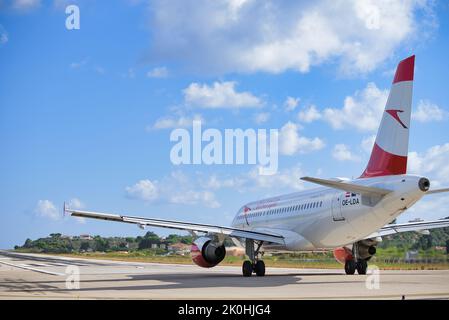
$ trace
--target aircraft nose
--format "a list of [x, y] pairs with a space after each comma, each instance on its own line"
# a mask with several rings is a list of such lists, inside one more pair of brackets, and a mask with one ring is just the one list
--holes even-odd
[[430, 183], [429, 179], [425, 178], [420, 178], [418, 184], [420, 190], [424, 192], [428, 191], [430, 187]]

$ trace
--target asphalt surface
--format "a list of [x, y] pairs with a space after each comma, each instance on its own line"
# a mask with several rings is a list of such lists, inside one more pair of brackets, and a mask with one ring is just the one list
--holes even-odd
[[[265, 277], [242, 278], [240, 267], [219, 266], [209, 269], [203, 269], [194, 265], [177, 265], [146, 263], [123, 262], [74, 258], [35, 254], [23, 254], [0, 251], [0, 299], [347, 299], [403, 299], [449, 299], [449, 270], [415, 271], [381, 271], [365, 275], [345, 275], [343, 270], [319, 269], [268, 268]], [[78, 271], [80, 281], [76, 282]]]

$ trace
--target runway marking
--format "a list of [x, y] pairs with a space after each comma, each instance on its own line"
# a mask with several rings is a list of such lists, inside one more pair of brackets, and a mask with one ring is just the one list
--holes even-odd
[[53, 275], [60, 276], [65, 276], [65, 274], [56, 272], [48, 271], [40, 269], [29, 267], [25, 265], [17, 265], [3, 261], [0, 261], [0, 263], [6, 265], [14, 267], [21, 269], [30, 270], [28, 271], [33, 271], [41, 273]]

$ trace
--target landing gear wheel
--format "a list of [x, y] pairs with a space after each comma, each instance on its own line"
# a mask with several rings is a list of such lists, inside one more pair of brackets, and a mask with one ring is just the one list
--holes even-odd
[[265, 265], [264, 261], [260, 260], [258, 260], [255, 264], [254, 270], [255, 270], [256, 275], [261, 277], [265, 275]]
[[367, 272], [367, 268], [368, 266], [367, 261], [366, 261], [362, 259], [356, 263], [356, 267], [358, 274], [363, 275], [365, 275]]
[[356, 268], [356, 264], [354, 260], [347, 260], [345, 263], [345, 273], [349, 275], [351, 275], [355, 273]]
[[250, 261], [246, 260], [243, 264], [242, 267], [242, 272], [244, 277], [250, 277], [252, 275], [253, 269], [252, 263]]

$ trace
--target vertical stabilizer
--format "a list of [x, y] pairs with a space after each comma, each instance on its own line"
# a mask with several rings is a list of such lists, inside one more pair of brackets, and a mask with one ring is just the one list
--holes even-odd
[[415, 56], [413, 55], [403, 60], [398, 64], [390, 92], [372, 151], [370, 159], [366, 168], [361, 177], [362, 178], [391, 175], [405, 174], [407, 169], [407, 158], [409, 138], [409, 133], [411, 113], [412, 94], [414, 71], [414, 66]]

